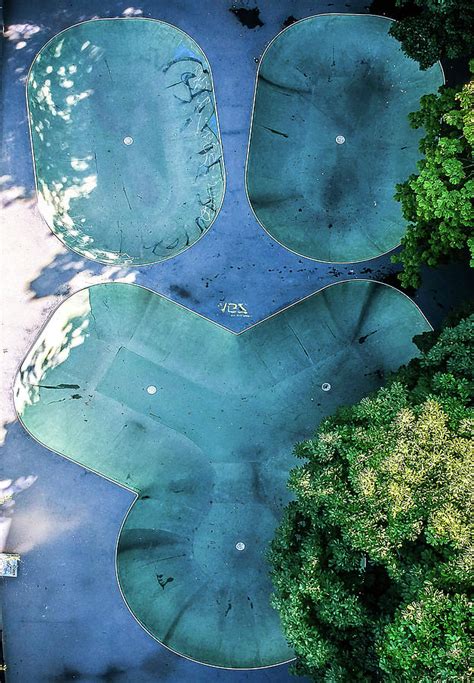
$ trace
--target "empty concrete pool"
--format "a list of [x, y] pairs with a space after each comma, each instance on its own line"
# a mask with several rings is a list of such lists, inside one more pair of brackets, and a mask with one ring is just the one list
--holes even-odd
[[210, 68], [204, 53], [187, 34], [161, 21], [139, 18], [89, 20], [65, 30], [45, 45], [34, 60], [28, 79], [29, 116], [39, 210], [52, 231], [71, 249], [90, 259], [112, 264], [148, 264], [174, 256], [193, 244], [208, 230], [218, 213], [224, 194], [223, 159]]
[[440, 64], [421, 72], [417, 63], [404, 55], [397, 41], [388, 34], [391, 21], [383, 17], [345, 14], [315, 16], [293, 24], [274, 39], [264, 54], [258, 73], [247, 169], [248, 198], [259, 222], [282, 245], [301, 255], [327, 262], [353, 262], [374, 258], [398, 246], [405, 227], [399, 205], [393, 198], [395, 185], [416, 170], [416, 161], [421, 157], [417, 146], [422, 132], [411, 129], [406, 115], [418, 108], [421, 95], [435, 91], [444, 82]]
[[[311, 435], [321, 418], [342, 404], [351, 403], [382, 384], [384, 374], [409, 360], [417, 352], [411, 337], [430, 328], [417, 306], [401, 292], [380, 283], [359, 280], [335, 284], [267, 319], [238, 335], [163, 297], [135, 285], [116, 283], [97, 285], [74, 294], [56, 310], [26, 358], [16, 379], [15, 402], [20, 420], [38, 441], [60, 454], [134, 491], [137, 496], [119, 533], [116, 570], [124, 598], [137, 620], [158, 640], [176, 652], [203, 663], [227, 668], [256, 668], [274, 665], [293, 658], [280, 629], [278, 614], [270, 607], [271, 586], [264, 554], [289, 496], [286, 486], [289, 470], [294, 464], [293, 443]], [[93, 503], [100, 516], [100, 500]]]

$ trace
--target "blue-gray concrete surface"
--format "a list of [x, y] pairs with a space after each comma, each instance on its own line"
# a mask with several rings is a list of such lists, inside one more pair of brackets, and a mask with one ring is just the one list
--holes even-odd
[[[35, 194], [24, 94], [24, 78], [36, 52], [59, 30], [95, 16], [121, 16], [125, 13], [163, 19], [188, 32], [205, 51], [212, 67], [225, 157], [227, 188], [223, 209], [208, 234], [188, 251], [163, 264], [136, 269], [135, 282], [160, 292], [237, 331], [334, 281], [358, 277], [392, 281], [389, 256], [354, 265], [330, 266], [296, 256], [274, 242], [258, 225], [249, 208], [244, 188], [244, 172], [256, 70], [259, 57], [288, 17], [300, 18], [323, 12], [368, 12], [365, 2], [310, 2], [306, 0], [261, 0], [258, 5], [262, 27], [246, 28], [230, 10], [231, 0], [148, 0], [134, 4], [93, 0], [10, 0], [5, 9], [5, 24], [35, 26], [21, 50], [14, 41], [5, 41], [3, 49], [2, 91], [4, 156], [6, 161], [2, 174], [10, 175], [9, 184], [23, 187], [27, 197]], [[18, 498], [15, 515], [31, 515], [31, 526], [38, 524], [38, 542], [25, 553], [18, 579], [4, 583], [3, 608], [8, 683], [33, 683], [69, 681], [93, 682], [205, 681], [269, 681], [276, 683], [292, 680], [286, 666], [251, 672], [224, 671], [197, 665], [167, 651], [144, 632], [129, 613], [119, 593], [114, 572], [115, 544], [119, 527], [131, 501], [131, 494], [51, 453], [30, 439], [17, 423], [11, 423], [2, 453], [4, 477], [37, 474], [37, 483]], [[449, 266], [425, 273], [423, 286], [414, 297], [433, 325], [437, 325], [452, 305], [464, 298], [471, 282], [466, 268]], [[61, 253], [28, 285], [33, 298], [68, 294], [74, 273], [86, 266], [99, 274], [104, 268], [72, 253]], [[244, 303], [250, 317], [229, 317], [220, 309], [223, 302]], [[35, 519], [36, 511], [48, 509], [50, 522]], [[250, 0], [244, 0], [236, 6], [255, 7]], [[21, 544], [13, 524], [12, 541]]]

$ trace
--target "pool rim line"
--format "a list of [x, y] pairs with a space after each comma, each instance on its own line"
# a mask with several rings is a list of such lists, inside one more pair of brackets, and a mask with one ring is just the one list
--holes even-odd
[[[294, 22], [277, 33], [266, 46], [260, 56], [255, 78], [254, 92], [249, 127], [246, 159], [244, 171], [244, 183], [247, 202], [256, 221], [269, 237], [283, 248], [288, 251], [299, 257], [305, 258], [316, 263], [322, 263], [330, 265], [341, 265], [358, 264], [375, 260], [387, 255], [401, 246], [401, 241], [386, 251], [365, 259], [361, 259], [349, 261], [331, 261], [320, 259], [303, 254], [287, 246], [280, 241], [273, 235], [269, 231], [259, 219], [251, 203], [248, 191], [248, 185], [247, 181], [250, 146], [253, 130], [254, 115], [259, 75], [262, 63], [267, 52], [272, 46], [275, 41], [284, 33], [290, 30], [297, 24], [322, 17], [348, 16], [353, 17], [372, 17], [386, 20], [393, 23], [400, 23], [391, 17], [371, 13], [331, 12], [327, 12], [308, 16]], [[442, 65], [441, 60], [437, 60], [432, 66], [438, 65], [440, 70], [443, 83], [440, 87], [445, 86], [446, 82], [444, 69]], [[405, 55], [407, 59], [415, 60]], [[421, 73], [424, 70], [419, 69]], [[406, 225], [409, 223], [405, 221]]]
[[[129, 269], [150, 267], [167, 261], [185, 252], [206, 236], [221, 212], [227, 191], [227, 178], [224, 149], [219, 120], [214, 80], [211, 64], [206, 53], [195, 39], [185, 31], [166, 21], [150, 17], [134, 16], [130, 17], [118, 16], [116, 17], [98, 17], [85, 20], [75, 23], [63, 29], [48, 39], [36, 53], [28, 69], [25, 81], [25, 92], [28, 132], [34, 179], [35, 205], [41, 219], [48, 229], [66, 250], [78, 255], [83, 259], [111, 267], [119, 267]], [[34, 151], [32, 129], [32, 118], [29, 105], [29, 84], [32, 70], [38, 58], [46, 47], [57, 38], [68, 31], [84, 24], [102, 21], [131, 21], [136, 20], [155, 22], [174, 29], [185, 36], [204, 56], [209, 67], [209, 74], [211, 82], [218, 137], [221, 151], [223, 187], [221, 201], [214, 217], [206, 230], [192, 243], [176, 253], [161, 259], [147, 263], [127, 263], [113, 262], [87, 256], [79, 251], [67, 245], [49, 225], [39, 207], [38, 198], [39, 194], [36, 167], [36, 157]]]
[[296, 657], [273, 664], [256, 667], [227, 667], [200, 661], [173, 649], [161, 641], [146, 627], [142, 623], [133, 612], [128, 603], [122, 590], [118, 573], [118, 547], [121, 533], [133, 506], [140, 497], [141, 492], [125, 485], [108, 476], [78, 462], [41, 442], [27, 427], [17, 409], [15, 398], [15, 389], [21, 368], [57, 310], [71, 298], [75, 295], [98, 286], [115, 285], [124, 285], [146, 290], [211, 323], [231, 334], [239, 336], [283, 312], [332, 287], [353, 282], [364, 282], [378, 284], [393, 290], [404, 296], [419, 312], [432, 332], [434, 328], [420, 307], [409, 295], [390, 284], [367, 278], [352, 278], [330, 283], [271, 314], [241, 331], [236, 332], [172, 299], [145, 286], [134, 283], [120, 282], [113, 282], [97, 283], [83, 287], [67, 296], [50, 312], [46, 321], [42, 324], [38, 333], [19, 364], [13, 376], [13, 383], [11, 389], [11, 394], [14, 411], [19, 423], [30, 438], [50, 452], [72, 463], [76, 466], [84, 469], [133, 494], [134, 498], [127, 510], [120, 525], [115, 542], [114, 570], [117, 584], [121, 597], [129, 612], [140, 627], [154, 640], [170, 652], [191, 662], [217, 669], [241, 671], [249, 671], [272, 668], [285, 665], [295, 661]]

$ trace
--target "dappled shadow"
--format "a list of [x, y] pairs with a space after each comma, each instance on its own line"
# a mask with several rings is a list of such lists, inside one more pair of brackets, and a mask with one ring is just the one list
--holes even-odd
[[[86, 217], [78, 218], [73, 209], [75, 202], [88, 199], [97, 186], [97, 161], [91, 153], [86, 153], [81, 141], [86, 132], [72, 115], [76, 106], [95, 92], [92, 88], [83, 89], [76, 86], [76, 81], [80, 82], [81, 72], [92, 72], [95, 64], [102, 59], [103, 49], [86, 40], [79, 47], [73, 63], [66, 55], [63, 59], [64, 36], [46, 47], [37, 55], [28, 80], [28, 100], [38, 197], [38, 208], [49, 227], [69, 246], [74, 247], [92, 257], [95, 251], [88, 252], [92, 238], [83, 232], [77, 222], [84, 223]], [[76, 141], [75, 155], [71, 155], [71, 141]], [[107, 254], [99, 252], [98, 256], [106, 258]]]
[[85, 267], [95, 274], [99, 274], [104, 268], [104, 266], [86, 261], [78, 255], [67, 252], [58, 253], [48, 266], [42, 270], [38, 277], [31, 281], [30, 288], [34, 295], [39, 298], [46, 297], [52, 292], [58, 293], [65, 295], [70, 294], [70, 282], [79, 272], [83, 272]]
[[84, 343], [87, 337], [91, 311], [88, 290], [83, 290], [70, 299], [68, 305], [58, 308], [29, 352], [21, 366], [15, 381], [14, 390], [15, 406], [21, 418], [26, 407], [40, 400], [41, 389], [69, 389], [79, 388], [74, 385], [47, 386], [41, 383], [43, 378], [53, 369], [66, 361], [72, 349]]
[[23, 186], [16, 184], [14, 178], [10, 175], [0, 176], [0, 205], [4, 210], [21, 200], [34, 200], [34, 191]]
[[36, 278], [30, 282], [30, 288], [36, 298], [46, 297], [53, 293], [64, 296], [69, 294], [72, 290], [72, 281], [79, 276], [87, 277], [88, 282], [92, 279], [112, 281], [118, 280], [131, 283], [135, 281], [136, 273], [134, 269], [118, 266], [109, 266], [91, 261], [69, 251], [58, 253], [48, 266], [44, 267]]
[[[31, 13], [26, 3], [21, 7], [8, 2], [4, 8], [4, 20], [3, 69], [8, 69], [9, 75], [13, 74], [14, 78], [9, 78], [4, 91], [5, 98], [4, 105], [5, 109], [3, 135], [5, 172], [11, 173], [13, 186], [24, 186], [28, 197], [34, 193], [34, 181], [29, 146], [24, 146], [24, 140], [28, 138], [25, 92], [26, 78], [34, 57], [45, 44], [57, 31], [73, 24], [99, 17], [95, 12], [77, 11], [68, 7], [55, 6], [53, 13], [39, 2], [34, 8], [34, 19], [30, 18]], [[142, 8], [129, 6], [122, 2], [113, 2], [106, 8], [101, 8], [101, 16], [141, 16], [143, 12]]]

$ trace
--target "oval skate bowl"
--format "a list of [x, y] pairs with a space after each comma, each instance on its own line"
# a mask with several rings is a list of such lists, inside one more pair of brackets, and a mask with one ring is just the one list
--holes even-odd
[[247, 167], [247, 188], [250, 203], [259, 222], [276, 241], [300, 255], [327, 262], [354, 262], [374, 258], [397, 246], [406, 228], [399, 204], [394, 200], [395, 186], [416, 170], [416, 163], [421, 155], [418, 145], [422, 132], [411, 128], [407, 116], [419, 108], [420, 96], [436, 91], [444, 81], [441, 66], [437, 64], [425, 71], [420, 70], [417, 63], [403, 54], [397, 41], [388, 34], [391, 20], [376, 15], [317, 15], [296, 23], [277, 36], [264, 53], [258, 72]]
[[192, 245], [209, 229], [219, 210], [224, 195], [224, 169], [210, 68], [204, 53], [189, 36], [176, 28], [160, 21], [138, 18], [90, 20], [67, 29], [46, 44], [35, 58], [28, 77], [27, 98], [39, 210], [48, 225], [67, 247], [90, 259], [109, 264], [149, 264], [172, 257]]

